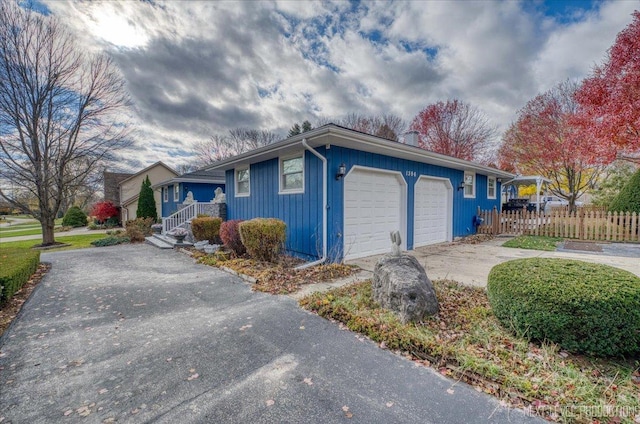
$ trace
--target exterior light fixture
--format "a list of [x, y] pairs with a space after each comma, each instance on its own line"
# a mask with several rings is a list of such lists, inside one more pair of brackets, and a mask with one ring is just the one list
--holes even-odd
[[463, 181], [462, 180], [459, 184], [459, 186], [457, 188], [458, 191], [463, 190], [464, 190], [465, 186], [465, 182]]
[[346, 172], [346, 165], [343, 163], [339, 165], [337, 174], [336, 175], [336, 180], [340, 180], [341, 179], [345, 176]]

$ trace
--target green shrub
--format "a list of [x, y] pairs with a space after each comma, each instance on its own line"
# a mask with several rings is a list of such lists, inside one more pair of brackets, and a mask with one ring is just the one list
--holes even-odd
[[210, 244], [220, 244], [220, 238], [219, 236], [222, 219], [221, 218], [206, 216], [208, 217], [194, 218], [191, 222], [191, 230], [195, 239], [198, 241], [208, 240]]
[[134, 220], [130, 220], [126, 222], [126, 233], [129, 238], [131, 242], [141, 242], [145, 241], [145, 237], [152, 235], [151, 225], [155, 223], [155, 220], [152, 218], [137, 218]]
[[87, 226], [89, 230], [96, 230], [98, 229], [98, 225], [94, 222], [91, 223]]
[[283, 221], [273, 218], [256, 218], [251, 220], [245, 221], [239, 224], [239, 230], [242, 243], [251, 257], [258, 260], [262, 260], [272, 262], [276, 259], [284, 244], [286, 237], [286, 225]]
[[242, 242], [240, 235], [239, 228], [239, 224], [244, 220], [230, 220], [222, 223], [220, 229], [220, 237], [225, 246], [233, 252], [237, 256], [241, 256], [246, 253], [246, 249]]
[[142, 183], [140, 193], [139, 192], [138, 205], [136, 215], [137, 218], [152, 218], [154, 222], [157, 221], [157, 212], [155, 200], [153, 191], [148, 174], [145, 179]]
[[635, 212], [640, 214], [640, 169], [635, 172], [611, 203], [609, 207], [609, 211], [628, 212]]
[[0, 301], [4, 301], [10, 298], [28, 281], [30, 277], [37, 269], [40, 262], [40, 251], [36, 250], [11, 248], [3, 248], [0, 253]]
[[71, 206], [64, 216], [62, 223], [63, 226], [78, 227], [87, 226], [87, 216], [80, 208], [76, 206]]
[[488, 280], [488, 296], [495, 315], [504, 326], [533, 341], [552, 341], [569, 351], [605, 356], [636, 355], [640, 353], [640, 278], [629, 272], [608, 266], [563, 259], [532, 258], [510, 261], [496, 266], [491, 270]]
[[92, 246], [101, 247], [117, 245], [130, 242], [130, 238], [126, 236], [116, 236], [110, 235], [110, 236], [100, 239], [95, 240], [91, 242]]

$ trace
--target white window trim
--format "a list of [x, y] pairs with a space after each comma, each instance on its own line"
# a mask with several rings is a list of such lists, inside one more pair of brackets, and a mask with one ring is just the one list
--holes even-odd
[[[235, 197], [249, 197], [251, 192], [251, 173], [250, 166], [245, 166], [243, 167], [239, 167], [234, 169], [234, 193]], [[248, 169], [249, 173], [249, 185], [248, 183], [249, 191], [246, 193], [238, 193], [238, 173], [239, 171], [243, 171]]]
[[163, 202], [166, 203], [168, 202], [168, 186], [162, 188], [163, 194]]
[[[497, 181], [496, 177], [487, 176], [487, 199], [495, 200], [497, 197]], [[490, 194], [490, 188], [489, 181], [493, 181], [493, 185], [494, 191], [493, 195]]]
[[466, 190], [466, 181], [465, 184], [465, 189], [463, 190], [464, 196], [464, 198], [475, 198], [476, 196], [476, 176], [475, 172], [471, 171], [465, 171], [463, 175], [463, 181], [467, 175], [472, 175], [472, 179], [473, 177], [471, 188], [472, 186], [472, 193], [467, 195]]
[[173, 190], [173, 200], [174, 202], [178, 202], [179, 200], [179, 185], [177, 184], [175, 184]]
[[[296, 154], [282, 157], [279, 158], [279, 190], [278, 194], [300, 194], [304, 193], [305, 183], [305, 158], [304, 151]], [[298, 189], [291, 189], [287, 190], [283, 188], [283, 162], [290, 159], [294, 159], [297, 158], [302, 158], [302, 188]]]

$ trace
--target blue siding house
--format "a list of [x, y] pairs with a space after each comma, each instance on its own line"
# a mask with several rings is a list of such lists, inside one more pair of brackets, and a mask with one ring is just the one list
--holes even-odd
[[225, 171], [198, 170], [192, 172], [186, 173], [171, 179], [153, 185], [152, 189], [160, 191], [161, 197], [161, 217], [167, 217], [177, 212], [186, 198], [190, 191], [193, 195], [193, 199], [199, 202], [211, 202], [214, 197], [214, 192], [219, 186], [224, 192], [225, 188]]
[[417, 147], [417, 133], [408, 134], [404, 144], [329, 124], [282, 141], [218, 162], [206, 169], [225, 171], [226, 177], [227, 219], [250, 219], [256, 217], [276, 217], [287, 223], [287, 250], [296, 256], [331, 261], [348, 260], [390, 251], [389, 232], [398, 230], [401, 234], [403, 249], [410, 250], [421, 246], [449, 241], [456, 237], [475, 234], [475, 217], [478, 206], [484, 210], [500, 206], [501, 179], [512, 178], [512, 174], [475, 163], [427, 151]]

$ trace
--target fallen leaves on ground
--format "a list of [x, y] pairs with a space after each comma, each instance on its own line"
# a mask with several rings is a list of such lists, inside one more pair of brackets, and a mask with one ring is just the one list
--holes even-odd
[[[385, 348], [412, 359], [418, 365], [432, 366], [442, 375], [469, 383], [479, 391], [498, 397], [509, 407], [527, 408], [530, 412], [554, 421], [568, 419], [560, 413], [574, 414], [579, 422], [596, 422], [598, 408], [579, 408], [580, 405], [598, 405], [600, 409], [612, 407], [625, 411], [640, 410], [640, 396], [638, 392], [640, 381], [640, 370], [637, 358], [628, 360], [600, 359], [572, 354], [552, 344], [534, 344], [512, 334], [501, 326], [493, 314], [486, 293], [483, 289], [462, 286], [454, 281], [440, 280], [434, 283], [440, 307], [439, 313], [418, 323], [402, 324], [394, 314], [380, 307], [373, 299], [371, 282], [362, 282], [306, 297], [299, 302], [305, 308], [338, 322], [339, 327], [362, 333]], [[446, 393], [455, 394], [453, 386]]]
[[210, 256], [200, 253], [194, 253], [194, 257], [201, 263], [213, 266], [223, 266], [245, 275], [255, 278], [257, 282], [252, 286], [253, 290], [276, 294], [287, 294], [297, 291], [301, 285], [306, 284], [333, 280], [351, 275], [357, 271], [356, 267], [340, 264], [332, 264], [320, 265], [300, 270], [294, 268], [304, 262], [299, 259], [285, 256], [281, 257], [277, 263], [273, 263], [244, 258], [240, 258], [225, 260], [216, 259], [212, 260]]

